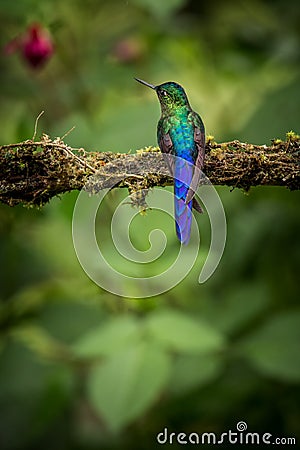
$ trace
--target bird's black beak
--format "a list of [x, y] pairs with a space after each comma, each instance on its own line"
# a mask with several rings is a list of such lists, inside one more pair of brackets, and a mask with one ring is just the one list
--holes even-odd
[[156, 86], [146, 82], [140, 79], [136, 78], [134, 78], [135, 80], [142, 84], [147, 86], [152, 89], [156, 90]]

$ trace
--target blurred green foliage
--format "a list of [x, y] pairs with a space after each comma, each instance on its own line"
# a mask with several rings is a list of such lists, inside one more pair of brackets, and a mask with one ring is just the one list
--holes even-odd
[[[247, 421], [249, 431], [273, 433], [274, 437], [295, 436], [299, 441], [300, 323], [299, 295], [300, 225], [299, 193], [277, 188], [254, 188], [247, 196], [241, 191], [218, 187], [228, 221], [228, 240], [223, 258], [214, 276], [203, 285], [198, 285], [199, 266], [209, 247], [210, 225], [207, 217], [199, 218], [202, 243], [199, 259], [188, 277], [175, 288], [163, 295], [151, 299], [137, 300], [116, 297], [93, 284], [79, 266], [72, 244], [71, 219], [77, 192], [53, 201], [42, 210], [0, 207], [0, 327], [0, 447], [4, 450], [43, 448], [47, 449], [152, 448], [156, 446], [156, 435], [165, 427], [174, 432], [225, 432], [240, 420]], [[299, 133], [300, 104], [299, 37], [300, 6], [298, 1], [213, 1], [205, 3], [194, 0], [71, 1], [29, 0], [15, 2], [0, 0], [2, 24], [1, 43], [2, 47], [36, 20], [48, 28], [55, 43], [55, 54], [42, 71], [31, 71], [17, 54], [0, 56], [1, 143], [11, 143], [32, 137], [36, 115], [45, 110], [38, 129], [52, 136], [61, 136], [75, 125], [75, 130], [66, 138], [69, 145], [94, 150], [128, 151], [156, 143], [156, 124], [160, 110], [155, 96], [135, 83], [133, 77], [138, 76], [156, 84], [173, 79], [185, 86], [194, 109], [202, 115], [208, 133], [220, 140], [239, 138], [245, 141], [262, 144], [293, 129]], [[138, 248], [147, 248], [149, 232], [161, 219], [150, 213], [144, 218], [138, 218], [131, 233]], [[115, 205], [124, 194], [115, 192], [101, 217], [100, 235], [109, 233], [109, 220]], [[168, 258], [173, 258], [178, 249], [172, 220], [162, 219], [163, 227], [168, 237]], [[167, 262], [158, 260], [151, 270], [159, 273]]]

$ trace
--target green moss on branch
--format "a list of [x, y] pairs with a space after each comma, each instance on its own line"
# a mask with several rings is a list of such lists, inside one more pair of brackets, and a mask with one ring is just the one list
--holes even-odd
[[[81, 190], [85, 185], [92, 193], [108, 187], [127, 187], [132, 192], [143, 190], [156, 186], [164, 186], [172, 183], [162, 156], [157, 147], [149, 147], [138, 151], [134, 154], [124, 154], [108, 152], [87, 152], [83, 149], [72, 149], [60, 139], [51, 140], [46, 134], [38, 143], [32, 140], [0, 147], [0, 201], [11, 206], [20, 204], [41, 206], [57, 195], [74, 190]], [[256, 145], [234, 141], [223, 143], [216, 143], [210, 135], [207, 140], [204, 172], [214, 185], [225, 185], [249, 190], [253, 186], [263, 185], [284, 186], [291, 190], [300, 189], [300, 137], [292, 132], [288, 132], [285, 141], [274, 139], [269, 146], [263, 145]]]

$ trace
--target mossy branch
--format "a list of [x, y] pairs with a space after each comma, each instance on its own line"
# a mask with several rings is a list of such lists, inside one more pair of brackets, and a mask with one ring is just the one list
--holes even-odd
[[[12, 206], [19, 204], [42, 206], [53, 197], [72, 190], [79, 190], [87, 186], [93, 192], [109, 187], [127, 187], [131, 193], [148, 189], [157, 186], [164, 186], [172, 183], [162, 156], [157, 147], [149, 147], [138, 151], [134, 154], [124, 154], [108, 152], [87, 152], [83, 149], [72, 149], [59, 138], [52, 140], [45, 134], [40, 141], [29, 140], [15, 144], [0, 146], [0, 202]], [[234, 141], [223, 143], [216, 143], [213, 138], [209, 137], [206, 144], [206, 154], [204, 172], [214, 185], [225, 185], [249, 190], [253, 186], [263, 185], [284, 186], [291, 190], [300, 189], [300, 137], [291, 131], [284, 141], [277, 139], [273, 140], [270, 145], [256, 145]]]

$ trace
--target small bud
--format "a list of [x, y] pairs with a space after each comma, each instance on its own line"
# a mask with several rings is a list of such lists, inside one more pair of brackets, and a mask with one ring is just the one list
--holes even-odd
[[139, 60], [143, 55], [143, 47], [142, 43], [138, 40], [134, 38], [127, 38], [121, 40], [117, 42], [112, 50], [112, 55], [117, 62], [125, 64], [132, 63]]
[[53, 52], [53, 44], [49, 33], [38, 24], [35, 24], [30, 27], [27, 34], [24, 39], [22, 47], [22, 52], [23, 56], [28, 63], [31, 67], [36, 68], [40, 67], [46, 63], [46, 62], [51, 56]]

